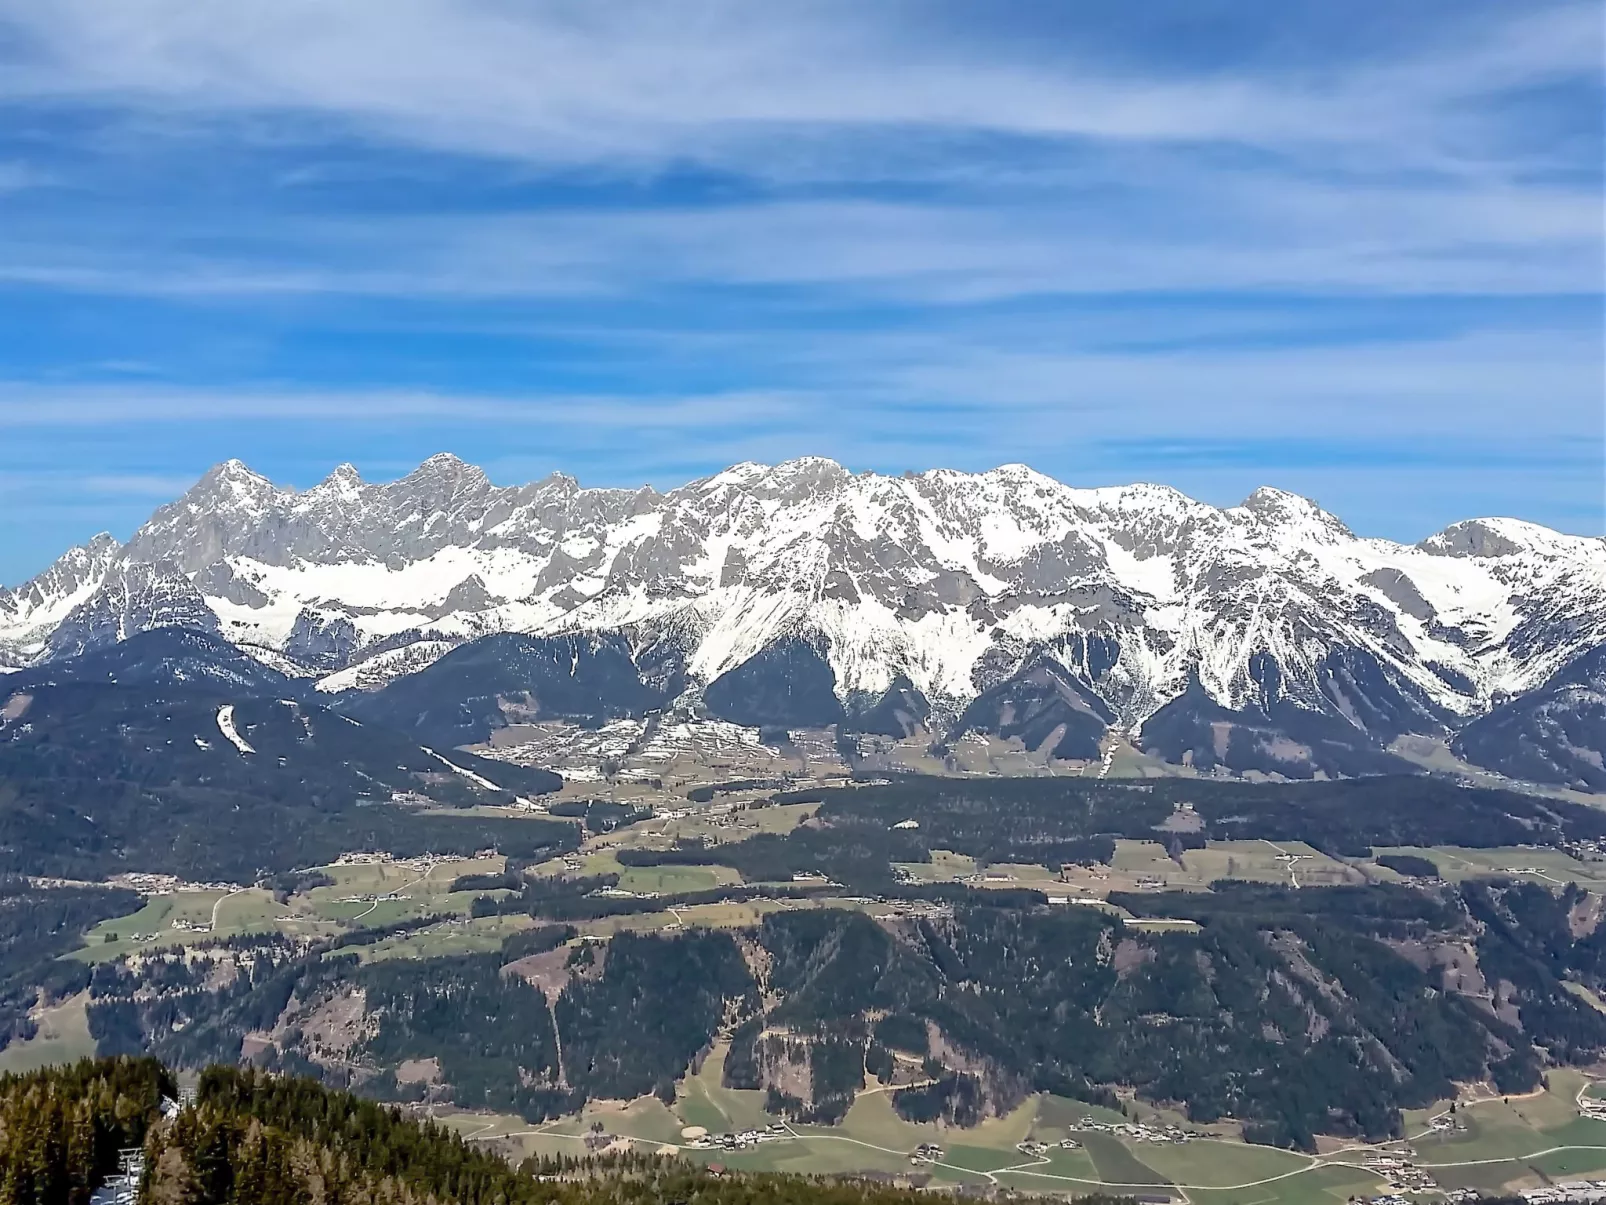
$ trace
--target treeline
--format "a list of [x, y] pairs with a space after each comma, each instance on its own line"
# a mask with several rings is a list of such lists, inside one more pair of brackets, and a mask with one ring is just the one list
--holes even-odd
[[756, 779], [749, 778], [724, 781], [715, 783], [698, 785], [687, 790], [685, 796], [689, 802], [704, 803], [711, 802], [718, 794], [749, 790], [784, 790], [787, 784], [783, 780], [774, 778]]
[[[964, 778], [861, 774], [859, 785], [776, 793], [770, 803], [818, 803], [816, 822], [784, 834], [762, 833], [734, 843], [687, 843], [671, 850], [620, 850], [618, 856], [626, 865], [723, 865], [737, 870], [748, 883], [785, 883], [800, 873], [821, 876], [863, 893], [884, 894], [901, 882], [895, 864], [929, 863], [934, 848], [972, 856], [982, 863], [1109, 864], [1119, 838], [1160, 841], [1174, 855], [1212, 840], [1303, 841], [1336, 857], [1370, 856], [1374, 846], [1428, 846], [1451, 843], [1475, 847], [1560, 844], [1606, 836], [1606, 814], [1580, 805], [1412, 776], [1288, 784], [1261, 784], [1174, 779], [1130, 782], [1060, 778]], [[1170, 823], [1184, 807], [1192, 812], [1185, 825]], [[1408, 873], [1427, 874], [1431, 867], [1411, 862]]]
[[[574, 930], [553, 925], [508, 936], [501, 951], [412, 961], [357, 962], [353, 956], [322, 948], [303, 954], [277, 943], [231, 954], [225, 984], [214, 987], [221, 956], [149, 958], [136, 971], [113, 964], [96, 970], [88, 1021], [101, 1053], [148, 1052], [183, 1068], [241, 1061], [247, 1036], [280, 1030], [280, 1041], [253, 1056], [267, 1066], [323, 1075], [293, 1019], [329, 1000], [361, 992], [367, 1033], [329, 1073], [340, 1082], [362, 1084], [364, 1092], [393, 1099], [415, 1099], [425, 1087], [396, 1082], [393, 1068], [408, 1059], [437, 1060], [444, 1090], [454, 1103], [544, 1120], [576, 1111], [590, 1098], [633, 1098], [654, 1092], [672, 1101], [676, 1080], [717, 1035], [728, 1014], [752, 1012], [757, 1006], [755, 981], [730, 934], [700, 930], [667, 936], [619, 933], [602, 954], [590, 943], [571, 947], [566, 983], [552, 1000], [506, 965], [557, 948], [574, 937]], [[293, 998], [300, 1009], [281, 1027]], [[353, 1074], [353, 1065], [374, 1070]]]
[[[239, 1059], [246, 1035], [271, 1029], [312, 965], [312, 959], [295, 951], [283, 938], [226, 959], [231, 976], [221, 987], [210, 987], [212, 967], [225, 960], [205, 958], [190, 961], [183, 954], [146, 963], [136, 977], [124, 967], [117, 976], [98, 970], [87, 1022], [101, 1055], [149, 1053], [174, 1066], [189, 1067]], [[170, 986], [141, 992], [163, 982]]]
[[1439, 869], [1436, 863], [1425, 857], [1409, 854], [1383, 854], [1374, 856], [1377, 864], [1407, 877], [1427, 879], [1436, 879], [1440, 877]]
[[[391, 731], [354, 723], [308, 704], [294, 709], [273, 699], [246, 699], [235, 704], [234, 722], [256, 751], [247, 757], [229, 750], [217, 726], [218, 699], [167, 697], [113, 684], [72, 682], [37, 689], [25, 725], [10, 725], [0, 737], [0, 871], [96, 880], [134, 868], [199, 880], [255, 881], [310, 864], [326, 863], [353, 849], [381, 849], [403, 857], [429, 853], [467, 855], [489, 847], [514, 857], [543, 858], [578, 847], [581, 825], [569, 821], [430, 813], [391, 803], [392, 793], [409, 792], [449, 805], [513, 801], [512, 791], [552, 790], [559, 781], [546, 771], [487, 762], [456, 750], [438, 755]], [[487, 791], [441, 763], [441, 757], [511, 788]]]
[[921, 920], [896, 935], [859, 913], [819, 911], [767, 915], [756, 934], [771, 963], [765, 988], [781, 998], [762, 1020], [737, 1031], [725, 1068], [731, 1086], [762, 1088], [797, 1079], [774, 1073], [797, 1055], [771, 1031], [857, 1046], [854, 1060], [834, 1062], [829, 1081], [816, 1084], [815, 1100], [786, 1106], [823, 1121], [891, 1047], [926, 1057], [928, 1029], [965, 1054], [964, 1067], [928, 1065], [939, 1086], [893, 1094], [894, 1107], [914, 1121], [944, 1115], [960, 1121], [1008, 1109], [1033, 1090], [1114, 1105], [1108, 1084], [1132, 1084], [1146, 1100], [1180, 1103], [1197, 1123], [1239, 1117], [1252, 1141], [1310, 1149], [1323, 1132], [1380, 1141], [1400, 1135], [1401, 1113], [1454, 1092], [1454, 1083], [1491, 1077], [1504, 1091], [1526, 1091], [1540, 1080], [1539, 1042], [1562, 1060], [1590, 1062], [1606, 1047], [1606, 1019], [1590, 1013], [1553, 980], [1524, 997], [1521, 1027], [1505, 1023], [1396, 952], [1389, 941], [1440, 937], [1463, 929], [1464, 916], [1456, 904], [1402, 889], [1293, 889], [1221, 884], [1219, 894], [1120, 897], [1151, 915], [1190, 916], [1201, 925], [1197, 933], [1142, 934], [1093, 909], [1018, 910], [960, 908], [951, 920]]
[[37, 1027], [28, 1014], [37, 1000], [51, 1001], [83, 991], [90, 983], [91, 970], [87, 964], [61, 960], [61, 956], [78, 945], [81, 933], [103, 920], [137, 911], [142, 901], [136, 893], [127, 890], [89, 887], [35, 888], [21, 876], [0, 876], [0, 1050], [13, 1041], [34, 1037]]
[[[428, 1098], [542, 1119], [576, 1111], [588, 1098], [674, 1097], [676, 1081], [724, 1034], [726, 1083], [764, 1092], [772, 1111], [798, 1120], [839, 1121], [869, 1076], [936, 1081], [891, 1094], [904, 1117], [964, 1125], [1009, 1109], [1034, 1091], [1115, 1107], [1112, 1085], [1132, 1085], [1143, 1099], [1180, 1106], [1197, 1123], [1239, 1118], [1254, 1141], [1310, 1149], [1320, 1133], [1380, 1140], [1400, 1134], [1401, 1113], [1452, 1093], [1455, 1083], [1489, 1079], [1504, 1093], [1530, 1090], [1551, 1063], [1592, 1063], [1606, 1051], [1606, 1020], [1567, 990], [1570, 981], [1606, 991], [1606, 933], [1587, 894], [1503, 882], [1423, 889], [1393, 885], [1302, 888], [1223, 881], [1211, 893], [1117, 894], [1111, 901], [1137, 916], [1193, 920], [1198, 931], [1144, 932], [1104, 911], [956, 888], [951, 913], [881, 922], [862, 912], [819, 907], [770, 912], [751, 930], [615, 935], [610, 941], [578, 940], [574, 927], [551, 920], [507, 937], [500, 951], [416, 961], [363, 963], [327, 944], [303, 952], [284, 942], [96, 970], [89, 1023], [104, 1052], [147, 1051], [187, 1067], [240, 1059], [247, 1035], [274, 1033], [274, 1042], [252, 1058], [394, 1099]], [[351, 1044], [332, 1059], [301, 1035], [302, 1019], [341, 1001], [358, 1001], [362, 1014]], [[1452, 983], [1438, 955], [1472, 945], [1486, 985], [1517, 1008], [1497, 1014], [1471, 993], [1486, 990], [1474, 973]], [[396, 1082], [399, 1064], [435, 1060], [430, 1081]]]
[[[1369, 856], [1374, 846], [1429, 846], [1451, 844], [1482, 848], [1526, 844], [1547, 845], [1606, 836], [1606, 813], [1578, 804], [1492, 789], [1466, 787], [1421, 775], [1273, 784], [1159, 778], [1140, 782], [1060, 778], [955, 778], [861, 773], [859, 785], [776, 794], [775, 802], [820, 802], [817, 818], [831, 824], [893, 825], [911, 819], [920, 826], [910, 835], [928, 848], [953, 850], [985, 861], [1055, 863], [1081, 861], [1088, 852], [1075, 843], [1091, 839], [1133, 838], [1196, 845], [1208, 839], [1301, 841], [1338, 856]], [[1185, 803], [1198, 818], [1198, 832], [1163, 831], [1160, 827]]]
[[376, 1032], [356, 1052], [384, 1067], [412, 1058], [437, 1058], [454, 1104], [517, 1113], [533, 1121], [576, 1112], [589, 1098], [630, 1099], [654, 1093], [673, 1101], [676, 1082], [696, 1056], [713, 1041], [729, 1009], [751, 1010], [756, 1003], [754, 982], [733, 940], [727, 933], [702, 931], [669, 936], [618, 934], [601, 955], [588, 943], [571, 948], [569, 981], [553, 1001], [522, 978], [502, 971], [510, 957], [527, 957], [527, 943], [512, 939], [501, 953], [433, 959], [423, 963], [382, 963], [355, 969], [341, 981], [363, 989]]
[[[1568, 980], [1606, 992], [1606, 926], [1601, 926], [1590, 895], [1572, 883], [1558, 893], [1536, 884], [1473, 881], [1463, 885], [1461, 894], [1470, 915], [1482, 926], [1476, 945], [1480, 972], [1488, 981], [1509, 984], [1509, 1001], [1517, 1006], [1519, 1022], [1529, 1040], [1545, 1047], [1558, 1062], [1586, 1063], [1606, 1052], [1606, 1016], [1567, 990]], [[1537, 1059], [1530, 1050], [1513, 1056], [1526, 1073], [1524, 1080], [1537, 1075]], [[1573, 937], [1574, 918], [1585, 922], [1582, 936]]]
[[85, 1205], [92, 1194], [118, 1166], [118, 1151], [142, 1145], [163, 1097], [177, 1097], [173, 1078], [152, 1059], [112, 1059], [99, 1061], [85, 1060], [71, 1066], [0, 1077], [0, 1201], [23, 1203]]
[[650, 807], [630, 805], [608, 800], [577, 800], [556, 802], [548, 806], [549, 815], [579, 819], [590, 833], [605, 833], [653, 818], [654, 813]]
[[[843, 1177], [827, 1180], [770, 1174], [711, 1172], [678, 1159], [632, 1153], [603, 1159], [533, 1158], [517, 1169], [432, 1123], [305, 1080], [275, 1078], [253, 1071], [213, 1068], [202, 1076], [195, 1106], [153, 1132], [147, 1146], [149, 1171], [143, 1195], [148, 1201], [183, 1201], [203, 1205], [299, 1205], [310, 1198], [331, 1201], [380, 1200], [408, 1205], [682, 1205], [910, 1205], [920, 1198], [915, 1192]], [[1116, 1197], [1082, 1197], [1083, 1205], [1116, 1205]]]
[[919, 833], [895, 829], [886, 823], [862, 821], [856, 817], [843, 817], [824, 827], [802, 826], [785, 835], [762, 833], [738, 842], [693, 844], [671, 850], [617, 850], [622, 865], [722, 865], [736, 869], [747, 883], [789, 883], [797, 873], [816, 875], [866, 892], [896, 887], [900, 880], [893, 868], [893, 863], [928, 863], [931, 845]]
[[[848, 882], [830, 879], [749, 883], [650, 896], [614, 892], [620, 876], [611, 874], [570, 878], [531, 877], [518, 873], [463, 876], [452, 883], [452, 890], [510, 891], [502, 896], [480, 895], [470, 902], [470, 916], [477, 918], [499, 915], [527, 915], [543, 921], [578, 922], [609, 917], [660, 913], [702, 905], [757, 900], [801, 901], [831, 896], [845, 886], [881, 901], [900, 900], [1026, 908], [1046, 904], [1046, 894], [1031, 888], [980, 888], [957, 882], [923, 883], [892, 879], [879, 870], [856, 881], [851, 875]], [[707, 856], [696, 852], [619, 849], [614, 853], [625, 866], [711, 865]]]
[[[201, 1075], [193, 1104], [168, 1117], [159, 1106], [175, 1093], [172, 1077], [153, 1060], [102, 1060], [0, 1079], [0, 1181], [6, 1201], [84, 1205], [117, 1168], [119, 1149], [142, 1146], [146, 1168], [137, 1199], [150, 1205], [300, 1205], [307, 1201], [381, 1201], [396, 1205], [786, 1205], [913, 1205], [929, 1196], [848, 1175], [825, 1178], [709, 1170], [679, 1159], [634, 1152], [606, 1157], [535, 1156], [516, 1167], [433, 1122], [305, 1079], [275, 1076], [252, 1069], [211, 1067]], [[962, 1096], [968, 1091], [962, 1076], [927, 1097]], [[1079, 1205], [1119, 1205], [1121, 1198], [1097, 1195], [1078, 1198]], [[1481, 1198], [1489, 1205], [1503, 1205], [1505, 1198]]]
[[[526, 915], [547, 921], [574, 922], [616, 916], [661, 913], [676, 908], [723, 902], [759, 899], [803, 899], [829, 891], [827, 884], [753, 884], [724, 886], [697, 891], [651, 896], [612, 894], [621, 877], [613, 874], [569, 878], [529, 877], [517, 873], [454, 880], [453, 890], [513, 890], [513, 894], [500, 896], [478, 895], [470, 904], [470, 915], [477, 918], [498, 915]], [[642, 851], [618, 850], [625, 865], [654, 865], [650, 857], [636, 858]]]

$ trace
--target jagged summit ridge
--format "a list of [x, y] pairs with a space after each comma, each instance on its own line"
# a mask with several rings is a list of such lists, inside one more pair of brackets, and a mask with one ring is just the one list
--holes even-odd
[[369, 483], [346, 464], [306, 491], [278, 487], [237, 460], [214, 467], [184, 496], [158, 509], [124, 547], [99, 536], [23, 587], [0, 593], [0, 659], [17, 665], [86, 648], [162, 623], [183, 622], [372, 687], [390, 663], [408, 673], [455, 644], [491, 633], [618, 632], [639, 647], [675, 647], [689, 682], [709, 683], [785, 639], [806, 638], [828, 663], [841, 700], [886, 692], [896, 680], [957, 709], [1045, 655], [1055, 658], [1128, 730], [1185, 693], [1192, 675], [1212, 702], [1229, 709], [1272, 705], [1259, 664], [1276, 665], [1276, 697], [1368, 730], [1383, 726], [1442, 730], [1538, 686], [1606, 637], [1606, 541], [1569, 536], [1511, 519], [1469, 519], [1411, 547], [1358, 536], [1310, 500], [1268, 487], [1223, 510], [1156, 484], [1078, 490], [1019, 464], [974, 474], [941, 469], [895, 476], [853, 472], [826, 458], [740, 464], [673, 490], [587, 488], [560, 473], [526, 485], [502, 486], [454, 455], [438, 454], [395, 482]]

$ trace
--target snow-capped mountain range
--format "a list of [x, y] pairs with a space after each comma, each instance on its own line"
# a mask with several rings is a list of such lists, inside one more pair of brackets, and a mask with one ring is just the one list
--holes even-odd
[[[1508, 701], [1535, 691], [1606, 640], [1606, 543], [1500, 517], [1462, 521], [1412, 547], [1358, 536], [1306, 498], [1263, 487], [1238, 506], [1220, 510], [1156, 484], [1077, 490], [1017, 464], [978, 474], [939, 470], [896, 477], [852, 473], [827, 459], [740, 465], [671, 491], [583, 488], [566, 475], [506, 488], [451, 455], [438, 455], [394, 483], [368, 484], [348, 465], [305, 492], [278, 487], [236, 460], [214, 467], [185, 496], [159, 509], [125, 545], [99, 535], [20, 588], [0, 591], [0, 665], [16, 668], [75, 654], [157, 626], [180, 625], [215, 632], [282, 669], [317, 675], [323, 691], [372, 690], [424, 668], [460, 644], [496, 632], [617, 637], [629, 651], [674, 660], [679, 686], [694, 692], [782, 647], [806, 647], [829, 667], [836, 697], [851, 713], [899, 691], [917, 693], [948, 717], [988, 713], [994, 729], [1016, 723], [1048, 697], [1114, 731], [1138, 736], [1166, 707], [1191, 706], [1193, 758], [1229, 763], [1220, 726], [1249, 723], [1308, 746], [1332, 735], [1290, 733], [1277, 708], [1346, 726], [1378, 749], [1405, 733], [1445, 736]], [[1010, 694], [1009, 682], [1031, 683], [1026, 698]]]

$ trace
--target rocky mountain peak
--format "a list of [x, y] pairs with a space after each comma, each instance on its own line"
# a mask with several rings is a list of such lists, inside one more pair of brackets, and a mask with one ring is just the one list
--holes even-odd
[[347, 462], [339, 465], [322, 481], [307, 494], [328, 493], [348, 495], [359, 489], [364, 483], [358, 470], [353, 464]]
[[1238, 508], [1271, 527], [1294, 529], [1305, 536], [1316, 536], [1325, 540], [1353, 540], [1355, 536], [1344, 523], [1308, 498], [1273, 487], [1258, 487]]
[[427, 459], [416, 469], [389, 488], [397, 496], [411, 498], [429, 505], [446, 506], [468, 498], [481, 496], [492, 488], [484, 470], [466, 463], [452, 453], [439, 453]]
[[1538, 553], [1551, 556], [1584, 555], [1606, 555], [1606, 541], [1565, 535], [1526, 521], [1509, 518], [1478, 518], [1455, 523], [1422, 541], [1417, 547], [1433, 555], [1494, 560]]
[[252, 470], [242, 460], [231, 458], [208, 469], [189, 492], [193, 495], [216, 496], [230, 496], [241, 499], [252, 498], [277, 492], [270, 480]]
[[[825, 664], [841, 702], [885, 695], [898, 681], [948, 714], [1035, 666], [1034, 695], [989, 695], [987, 715], [1042, 717], [1042, 735], [1064, 722], [1081, 733], [1067, 748], [1096, 746], [1100, 724], [1132, 728], [1185, 694], [1196, 666], [1213, 705], [1230, 712], [1261, 705], [1256, 734], [1306, 710], [1363, 733], [1437, 732], [1535, 685], [1606, 638], [1606, 544], [1498, 518], [1459, 523], [1414, 548], [1360, 538], [1309, 499], [1268, 486], [1226, 511], [1157, 484], [1075, 489], [1020, 464], [979, 473], [855, 474], [829, 458], [742, 464], [671, 491], [585, 488], [561, 473], [526, 486], [495, 487], [481, 470], [443, 452], [395, 482], [369, 484], [348, 464], [305, 493], [279, 488], [235, 460], [215, 467], [184, 497], [159, 509], [124, 549], [106, 536], [71, 554], [23, 590], [0, 595], [0, 664], [14, 664], [122, 638], [160, 621], [202, 628], [336, 676], [364, 664], [363, 683], [418, 670], [455, 645], [501, 631], [564, 639], [601, 635], [653, 653], [659, 677], [706, 687], [782, 642], [803, 640]], [[1177, 741], [1209, 754], [1195, 717], [1171, 729]], [[1074, 672], [1075, 689], [1041, 676], [1046, 657]], [[1278, 713], [1265, 713], [1267, 674], [1276, 674]], [[1335, 729], [1317, 727], [1308, 740], [1333, 743]]]

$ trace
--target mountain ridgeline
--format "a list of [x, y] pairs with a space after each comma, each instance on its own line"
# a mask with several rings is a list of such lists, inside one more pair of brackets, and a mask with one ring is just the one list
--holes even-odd
[[1401, 771], [1400, 740], [1426, 737], [1472, 763], [1527, 780], [1599, 790], [1606, 742], [1600, 651], [1606, 643], [1606, 543], [1507, 519], [1469, 519], [1410, 547], [1357, 536], [1311, 501], [1269, 488], [1223, 510], [1155, 485], [1075, 490], [1018, 465], [982, 473], [854, 474], [825, 459], [739, 466], [672, 491], [585, 489], [562, 475], [517, 488], [494, 486], [479, 469], [442, 454], [395, 483], [367, 484], [347, 465], [305, 492], [279, 488], [234, 460], [209, 471], [185, 497], [160, 508], [126, 544], [98, 536], [22, 587], [0, 591], [0, 665], [29, 671], [157, 627], [186, 627], [224, 639], [365, 715], [444, 747], [483, 741], [493, 729], [531, 717], [596, 721], [677, 707], [758, 728], [822, 727], [944, 740], [969, 732], [1011, 738], [1063, 759], [1095, 761], [1116, 734], [1158, 759], [1208, 769], [1302, 777]]
[[[807, 1123], [836, 1123], [876, 1076], [902, 1118], [969, 1128], [1040, 1093], [1114, 1109], [1123, 1090], [1203, 1124], [1236, 1119], [1250, 1141], [1311, 1150], [1322, 1134], [1382, 1142], [1403, 1135], [1402, 1113], [1456, 1094], [1456, 1084], [1486, 1080], [1503, 1094], [1532, 1091], [1549, 1067], [1592, 1064], [1606, 1053], [1606, 1018], [1568, 984], [1606, 991], [1606, 927], [1573, 933], [1588, 893], [1500, 881], [1425, 890], [1395, 884], [1305, 888], [1226, 882], [1211, 892], [1119, 894], [1111, 899], [1140, 923], [1094, 908], [1047, 904], [1035, 893], [958, 892], [950, 908], [876, 920], [859, 910], [823, 907], [773, 911], [747, 929], [615, 934], [606, 942], [550, 920], [506, 938], [502, 949], [427, 959], [362, 961], [328, 944], [300, 950], [278, 937], [97, 967], [88, 1022], [103, 1054], [149, 1052], [180, 1068], [242, 1060], [386, 1099], [443, 1102], [543, 1121], [576, 1113], [588, 1100], [677, 1099], [677, 1086], [718, 1046], [724, 1086], [754, 1093], [769, 1115]], [[550, 915], [551, 895], [531, 909]]]
[[494, 762], [449, 747], [439, 751], [382, 725], [368, 724], [329, 709], [327, 698], [257, 661], [216, 636], [187, 629], [160, 628], [68, 660], [51, 662], [0, 681], [0, 872], [95, 878], [127, 870], [175, 873], [191, 878], [248, 882], [265, 873], [325, 862], [353, 849], [470, 854], [487, 846], [518, 857], [577, 845], [577, 826], [563, 822], [450, 814], [482, 803], [509, 804], [557, 789], [562, 779], [546, 770]]

